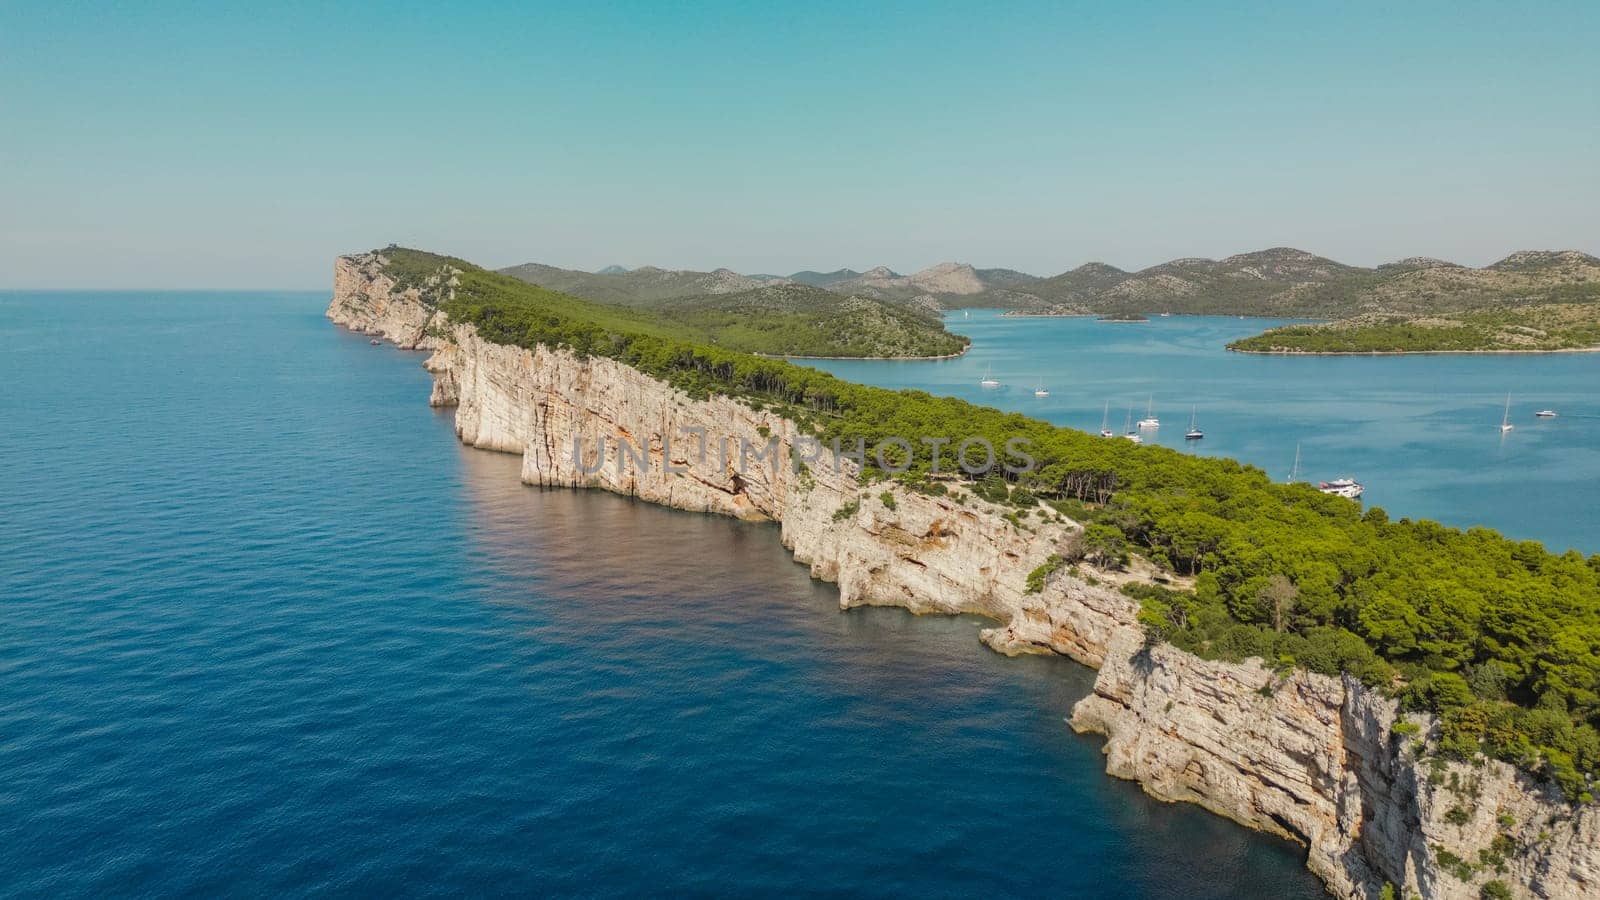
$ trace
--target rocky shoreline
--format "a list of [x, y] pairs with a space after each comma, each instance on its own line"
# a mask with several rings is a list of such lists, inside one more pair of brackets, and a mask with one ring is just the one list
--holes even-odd
[[[1579, 809], [1502, 762], [1445, 763], [1426, 754], [1431, 724], [1425, 717], [1400, 717], [1394, 703], [1352, 680], [1207, 660], [1146, 640], [1134, 601], [1091, 575], [1057, 574], [1038, 594], [1025, 591], [1026, 576], [1074, 538], [1078, 526], [1050, 515], [1014, 525], [1003, 510], [961, 490], [939, 498], [884, 484], [862, 487], [852, 462], [818, 462], [798, 471], [782, 463], [740, 471], [683, 435], [698, 432], [706, 446], [778, 443], [782, 460], [801, 435], [793, 421], [721, 395], [697, 400], [619, 362], [541, 346], [531, 350], [484, 341], [470, 325], [450, 323], [384, 274], [381, 256], [365, 253], [337, 260], [329, 319], [363, 333], [383, 336], [402, 348], [431, 350], [432, 406], [454, 407], [457, 436], [470, 446], [522, 455], [521, 479], [529, 484], [601, 488], [673, 507], [780, 523], [782, 543], [818, 578], [838, 584], [841, 608], [892, 604], [920, 613], [976, 613], [997, 621], [981, 638], [999, 653], [1060, 653], [1099, 670], [1093, 692], [1073, 709], [1072, 727], [1105, 735], [1108, 773], [1136, 780], [1156, 798], [1194, 803], [1254, 828], [1295, 839], [1307, 847], [1307, 863], [1337, 897], [1372, 898], [1392, 883], [1404, 897], [1475, 898], [1489, 881], [1503, 884], [1516, 896], [1579, 898], [1600, 893], [1600, 816], [1593, 805]], [[641, 451], [642, 467], [596, 455], [592, 449], [624, 441]]]

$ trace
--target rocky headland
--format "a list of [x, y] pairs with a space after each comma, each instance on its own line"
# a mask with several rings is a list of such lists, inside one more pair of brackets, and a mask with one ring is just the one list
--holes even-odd
[[[1429, 752], [1433, 724], [1426, 716], [1401, 716], [1395, 703], [1352, 679], [1206, 660], [1149, 640], [1137, 620], [1138, 604], [1089, 569], [1059, 571], [1031, 593], [1027, 578], [1078, 533], [1078, 525], [1051, 514], [1019, 523], [1004, 510], [960, 489], [938, 497], [883, 484], [863, 487], [853, 460], [819, 459], [797, 470], [785, 461], [803, 436], [794, 422], [723, 395], [698, 399], [614, 360], [540, 346], [532, 350], [484, 341], [472, 325], [453, 322], [386, 274], [380, 253], [338, 258], [328, 317], [343, 326], [431, 354], [425, 364], [435, 380], [430, 403], [455, 409], [455, 432], [469, 446], [521, 455], [521, 480], [534, 485], [601, 488], [667, 506], [778, 523], [782, 541], [815, 577], [838, 584], [841, 608], [889, 604], [920, 613], [976, 613], [997, 622], [981, 638], [999, 653], [1059, 653], [1098, 670], [1094, 691], [1072, 710], [1073, 727], [1106, 736], [1107, 771], [1139, 782], [1156, 798], [1187, 802], [1305, 845], [1308, 865], [1340, 897], [1474, 898], [1504, 889], [1512, 896], [1579, 898], [1600, 895], [1600, 812], [1592, 805], [1578, 807], [1504, 762], [1451, 763]], [[717, 449], [767, 446], [774, 441], [780, 453], [770, 465], [737, 465]]]

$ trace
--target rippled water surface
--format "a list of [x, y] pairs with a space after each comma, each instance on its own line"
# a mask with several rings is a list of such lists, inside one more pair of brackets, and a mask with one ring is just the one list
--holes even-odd
[[1098, 740], [1074, 736], [1062, 721], [1090, 683], [1088, 671], [1060, 659], [1003, 659], [979, 645], [975, 618], [913, 617], [897, 610], [838, 611], [836, 593], [789, 560], [773, 529], [655, 508], [612, 496], [521, 487], [515, 458], [460, 448], [446, 416], [429, 410], [421, 360], [329, 326], [318, 294], [11, 294], [0, 294], [0, 678], [0, 894], [61, 897], [164, 893], [507, 894], [1066, 895], [1144, 898], [1321, 897], [1296, 848], [1187, 807], [1160, 804], [1103, 774]]
[[[852, 380], [892, 387], [913, 387], [1021, 412], [1095, 433], [1105, 418], [1118, 434], [1152, 404], [1162, 426], [1145, 440], [1197, 453], [1235, 458], [1259, 466], [1279, 481], [1289, 476], [1299, 444], [1302, 480], [1326, 480], [1349, 474], [1367, 486], [1366, 503], [1384, 507], [1393, 517], [1429, 518], [1459, 527], [1486, 525], [1517, 539], [1543, 540], [1551, 549], [1600, 553], [1600, 354], [1283, 357], [1228, 353], [1225, 343], [1278, 323], [1268, 320], [1215, 317], [1155, 317], [1145, 324], [1107, 323], [1090, 318], [1022, 318], [977, 311], [947, 320], [951, 329], [975, 338], [966, 357], [940, 361], [821, 361], [813, 363]], [[1207, 436], [1197, 443], [1183, 440], [1192, 415]], [[1499, 428], [1509, 392], [1514, 430], [1502, 436]], [[979, 387], [986, 370], [1003, 384], [995, 390]], [[1548, 407], [1561, 414], [1557, 419], [1536, 419], [1533, 412]], [[1040, 382], [1051, 392], [1047, 399], [1033, 396]]]

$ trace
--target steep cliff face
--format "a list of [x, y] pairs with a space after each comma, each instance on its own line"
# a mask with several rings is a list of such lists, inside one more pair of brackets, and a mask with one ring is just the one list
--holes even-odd
[[1385, 882], [1404, 889], [1401, 896], [1477, 898], [1485, 882], [1500, 881], [1516, 895], [1561, 898], [1594, 897], [1600, 888], [1600, 820], [1590, 806], [1580, 811], [1504, 763], [1489, 761], [1476, 766], [1419, 759], [1430, 723], [1424, 717], [1408, 717], [1421, 728], [1414, 737], [1396, 734], [1397, 705], [1350, 678], [1338, 679], [1299, 671], [1279, 674], [1258, 665], [1207, 661], [1165, 645], [1127, 644], [1121, 634], [1097, 675], [1094, 692], [1074, 708], [1073, 727], [1107, 735], [1108, 773], [1141, 782], [1149, 793], [1165, 799], [1194, 802], [1249, 826], [1299, 840], [1308, 847], [1308, 866], [1340, 896], [1374, 896]]
[[982, 633], [984, 642], [1004, 653], [1056, 652], [1099, 669], [1095, 690], [1074, 709], [1073, 727], [1105, 734], [1109, 773], [1137, 780], [1155, 797], [1196, 803], [1250, 826], [1299, 840], [1308, 847], [1308, 864], [1341, 897], [1374, 897], [1385, 882], [1425, 897], [1477, 897], [1482, 883], [1498, 879], [1520, 895], [1575, 899], [1600, 893], [1600, 817], [1548, 796], [1506, 764], [1437, 766], [1416, 761], [1415, 737], [1398, 737], [1394, 704], [1349, 680], [1203, 660], [1168, 646], [1147, 646], [1132, 600], [1107, 586], [1059, 573], [1040, 593], [1025, 593], [1026, 575], [1073, 539], [1077, 526], [1042, 508], [1013, 525], [997, 507], [961, 490], [940, 498], [860, 480], [857, 462], [825, 451], [796, 470], [790, 455], [814, 456], [796, 423], [723, 396], [697, 400], [618, 362], [543, 348], [531, 350], [485, 342], [471, 326], [450, 323], [382, 273], [381, 259], [370, 254], [338, 259], [329, 318], [350, 328], [387, 337], [402, 347], [432, 349], [433, 405], [456, 407], [457, 436], [471, 446], [522, 454], [521, 479], [529, 484], [597, 487], [675, 507], [780, 523], [783, 543], [819, 578], [838, 583], [841, 606], [896, 605], [918, 612], [972, 612], [1002, 623]]

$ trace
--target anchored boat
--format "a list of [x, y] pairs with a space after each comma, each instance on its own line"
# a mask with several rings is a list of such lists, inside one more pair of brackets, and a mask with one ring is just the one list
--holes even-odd
[[1153, 394], [1147, 402], [1147, 415], [1137, 423], [1137, 427], [1141, 429], [1155, 429], [1160, 427], [1159, 419], [1153, 415]]
[[1132, 427], [1132, 406], [1130, 406], [1125, 420], [1125, 432], [1123, 437], [1133, 443], [1142, 445], [1143, 439], [1136, 429]]
[[[1343, 497], [1349, 499], [1359, 499], [1364, 493], [1364, 485], [1347, 476], [1342, 476], [1330, 481], [1325, 481], [1317, 483], [1317, 490], [1323, 493]], [[1286, 483], [1294, 483], [1298, 481], [1301, 458], [1301, 447], [1297, 441], [1294, 463]]]
[[1323, 493], [1353, 499], [1359, 499], [1364, 492], [1364, 485], [1348, 477], [1341, 477], [1331, 481], [1319, 482], [1318, 489]]

